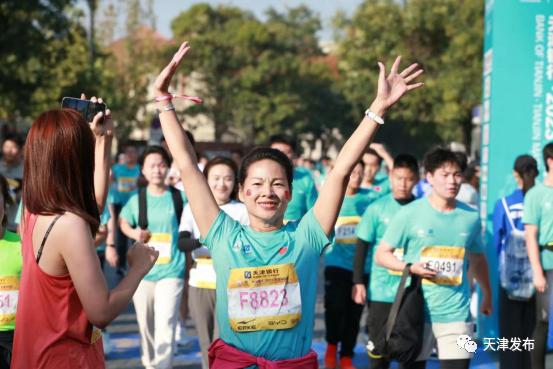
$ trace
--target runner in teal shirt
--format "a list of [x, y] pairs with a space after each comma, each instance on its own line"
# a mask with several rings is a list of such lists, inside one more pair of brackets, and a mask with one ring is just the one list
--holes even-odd
[[549, 321], [551, 288], [553, 281], [553, 141], [543, 147], [543, 158], [547, 171], [543, 184], [537, 184], [527, 192], [524, 198], [523, 213], [523, 222], [525, 226], [525, 239], [533, 274], [533, 281], [536, 288], [536, 324], [534, 330], [535, 349], [531, 353], [532, 366], [536, 368], [545, 368], [545, 358], [547, 347], [548, 325]]
[[[292, 198], [288, 205], [284, 218], [285, 222], [295, 220], [300, 220], [307, 211], [313, 207], [318, 195], [317, 189], [311, 173], [308, 169], [301, 167], [294, 167], [293, 176]], [[273, 135], [270, 139], [270, 147], [278, 150], [284, 153], [292, 162], [296, 154], [297, 145], [294, 139], [286, 135]]]
[[171, 162], [168, 153], [160, 146], [150, 146], [145, 151], [141, 159], [143, 174], [148, 184], [146, 188], [147, 229], [141, 229], [139, 222], [139, 194], [135, 194], [126, 204], [120, 214], [120, 228], [129, 238], [145, 243], [159, 251], [159, 256], [155, 264], [138, 286], [133, 298], [141, 339], [142, 364], [147, 368], [151, 367], [170, 368], [172, 362], [175, 344], [175, 332], [184, 283], [185, 255], [178, 248], [178, 234], [180, 215], [176, 211], [171, 190], [165, 183]]
[[371, 200], [367, 195], [366, 191], [360, 190], [363, 173], [363, 162], [359, 161], [351, 173], [342, 206], [335, 227], [335, 240], [325, 252], [325, 294], [324, 301], [327, 350], [325, 356], [329, 362], [335, 360], [338, 345], [340, 342], [340, 357], [342, 361], [352, 361], [353, 351], [356, 343], [363, 306], [355, 303], [351, 298], [351, 292], [353, 285], [353, 264], [356, 240], [355, 233], [361, 217]]
[[127, 145], [124, 150], [125, 160], [125, 164], [114, 164], [112, 168], [113, 187], [114, 191], [113, 202], [123, 207], [131, 197], [136, 193], [137, 185], [137, 180], [140, 175], [140, 167], [137, 161], [137, 155], [136, 148], [131, 145]]
[[[291, 199], [293, 168], [289, 158], [279, 150], [268, 148], [257, 148], [244, 158], [239, 173], [239, 197], [248, 210], [251, 225], [243, 227], [220, 210], [203, 175], [198, 169], [192, 145], [186, 137], [169, 100], [160, 98], [160, 121], [167, 143], [180, 171], [187, 174], [182, 177], [184, 189], [195, 196], [189, 196], [190, 206], [204, 243], [210, 249], [216, 271], [217, 315], [221, 338], [215, 341], [210, 348], [210, 368], [226, 367], [230, 369], [257, 368], [261, 360], [278, 361], [269, 365], [276, 367], [285, 364], [279, 360], [288, 360], [286, 366], [317, 367], [317, 356], [311, 349], [311, 336], [313, 328], [319, 258], [324, 249], [331, 241], [334, 227], [346, 188], [348, 177], [378, 128], [378, 121], [383, 123], [381, 115], [408, 91], [422, 85], [418, 83], [407, 84], [423, 71], [416, 71], [416, 63], [399, 74], [398, 69], [400, 61], [399, 57], [392, 68], [391, 75], [386, 76], [384, 65], [380, 65], [380, 74], [377, 98], [353, 134], [347, 141], [339, 154], [334, 168], [330, 173], [313, 208], [299, 221], [284, 223], [284, 214]], [[155, 85], [155, 96], [166, 96], [173, 75], [189, 47], [186, 41], [157, 78]], [[350, 362], [341, 362], [341, 369], [354, 369]]]
[[[425, 158], [425, 167], [427, 171], [427, 178], [433, 189], [429, 196], [402, 207], [389, 225], [376, 252], [376, 262], [385, 267], [395, 271], [402, 271], [411, 262], [410, 271], [424, 278], [422, 284], [427, 324], [424, 334], [422, 350], [417, 360], [424, 361], [431, 355], [433, 339], [437, 341], [439, 360], [462, 360], [468, 366], [472, 353], [457, 346], [456, 341], [460, 335], [473, 335], [473, 329], [469, 312], [470, 292], [467, 272], [469, 260], [474, 270], [474, 275], [482, 290], [481, 312], [487, 315], [491, 314], [491, 293], [487, 264], [483, 251], [480, 219], [477, 211], [455, 199], [462, 181], [461, 166], [456, 155], [448, 150], [438, 148], [429, 152]], [[396, 248], [403, 248], [405, 252], [404, 258], [406, 262], [399, 260], [393, 253]]]
[[356, 248], [353, 279], [355, 285], [352, 292], [353, 300], [362, 307], [368, 299], [370, 313], [367, 318], [367, 326], [370, 340], [367, 346], [371, 364], [370, 368], [386, 368], [390, 367], [390, 362], [380, 356], [383, 349], [381, 345], [386, 323], [396, 294], [400, 279], [399, 273], [387, 269], [375, 263], [374, 250], [379, 243], [391, 220], [402, 207], [414, 200], [412, 190], [418, 180], [419, 170], [417, 160], [411, 155], [402, 154], [397, 156], [394, 160], [390, 178], [392, 193], [384, 196], [369, 206], [363, 215], [356, 232], [358, 238]]

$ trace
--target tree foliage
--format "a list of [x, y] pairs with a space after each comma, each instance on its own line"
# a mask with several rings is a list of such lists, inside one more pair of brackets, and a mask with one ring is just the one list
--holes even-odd
[[[269, 9], [266, 22], [259, 21], [250, 13], [235, 7], [225, 6], [214, 8], [206, 4], [194, 5], [173, 20], [172, 29], [177, 40], [189, 40], [192, 46], [188, 59], [188, 68], [200, 76], [201, 94], [207, 98], [201, 111], [209, 116], [215, 123], [217, 140], [228, 138], [251, 144], [265, 142], [270, 134], [286, 131], [291, 134], [307, 132], [320, 133], [332, 126], [341, 126], [347, 119], [347, 103], [336, 87], [332, 69], [319, 48], [316, 33], [320, 28], [320, 20], [306, 7], [293, 8], [284, 13]], [[196, 108], [192, 113], [200, 111]]]
[[403, 147], [407, 141], [415, 144], [415, 151], [425, 150], [432, 143], [454, 140], [468, 142], [471, 125], [471, 108], [479, 104], [481, 95], [481, 67], [483, 15], [483, 0], [469, 0], [461, 2], [454, 0], [433, 1], [421, 0], [410, 0], [403, 6], [392, 0], [366, 0], [359, 7], [351, 19], [342, 17], [336, 21], [338, 28], [340, 69], [344, 77], [342, 88], [352, 105], [354, 114], [359, 115], [368, 104], [367, 97], [375, 95], [377, 61], [383, 61], [390, 65], [395, 55], [403, 55], [403, 67], [415, 61], [421, 63], [425, 70], [424, 89], [406, 97], [399, 106], [392, 110], [388, 118], [389, 123], [379, 135], [398, 149]]

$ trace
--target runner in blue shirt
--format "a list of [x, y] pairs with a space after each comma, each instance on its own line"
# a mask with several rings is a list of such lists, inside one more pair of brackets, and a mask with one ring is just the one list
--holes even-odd
[[239, 198], [245, 203], [250, 219], [250, 226], [242, 226], [220, 210], [204, 177], [198, 168], [193, 150], [184, 133], [175, 113], [168, 90], [172, 77], [189, 47], [185, 41], [171, 61], [155, 80], [155, 93], [159, 102], [161, 124], [169, 147], [183, 175], [184, 188], [189, 194], [189, 203], [204, 244], [210, 249], [216, 274], [216, 312], [221, 338], [210, 347], [210, 367], [217, 368], [224, 364], [226, 368], [257, 368], [260, 362], [277, 367], [285, 359], [287, 365], [305, 369], [318, 367], [316, 354], [310, 349], [314, 322], [319, 258], [325, 247], [331, 243], [334, 227], [346, 188], [348, 177], [377, 130], [383, 113], [409, 91], [423, 85], [413, 80], [422, 73], [415, 63], [402, 72], [398, 72], [400, 58], [396, 59], [387, 77], [383, 63], [379, 63], [380, 71], [377, 96], [362, 121], [339, 153], [335, 167], [330, 173], [313, 208], [300, 220], [284, 224], [284, 214], [291, 197], [293, 171], [291, 161], [278, 150], [267, 148], [256, 149], [244, 158], [239, 173]]
[[[499, 300], [499, 319], [500, 337], [505, 337], [510, 341], [516, 337], [531, 337], [536, 322], [535, 300], [531, 268], [524, 239], [524, 225], [522, 221], [524, 195], [534, 186], [538, 171], [537, 161], [531, 155], [521, 155], [515, 159], [513, 175], [519, 187], [509, 195], [498, 200], [495, 206], [493, 214], [493, 240], [499, 256], [499, 271], [500, 277]], [[507, 350], [499, 352], [500, 369], [531, 368], [530, 352], [526, 351], [520, 352]]]

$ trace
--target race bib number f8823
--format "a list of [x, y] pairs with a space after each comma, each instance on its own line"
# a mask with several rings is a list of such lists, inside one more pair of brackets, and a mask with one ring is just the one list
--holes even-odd
[[159, 252], [159, 256], [155, 264], [167, 264], [171, 262], [172, 239], [171, 234], [165, 233], [152, 233], [150, 240], [149, 239], [148, 245], [152, 247]]
[[247, 332], [263, 330], [288, 329], [296, 326], [301, 317], [301, 292], [298, 278], [293, 264], [281, 264], [270, 266], [232, 269], [230, 275], [227, 289], [229, 321], [232, 329], [237, 332]]
[[18, 277], [12, 276], [4, 276], [0, 278], [0, 327], [3, 326], [12, 325], [15, 321], [15, 316], [17, 308], [18, 299], [19, 281]]
[[462, 283], [465, 249], [464, 247], [446, 246], [430, 246], [422, 249], [420, 261], [427, 263], [428, 267], [436, 271], [437, 273], [436, 277], [430, 280], [428, 279], [423, 279], [423, 283], [457, 286]]
[[360, 216], [348, 216], [346, 217], [339, 217], [336, 222], [335, 229], [335, 240], [336, 244], [356, 244], [356, 237], [355, 233], [357, 225], [360, 221]]

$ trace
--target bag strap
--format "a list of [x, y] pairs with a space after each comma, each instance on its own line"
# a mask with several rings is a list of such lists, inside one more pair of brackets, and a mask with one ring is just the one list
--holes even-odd
[[36, 262], [38, 266], [38, 264], [42, 255], [43, 249], [47, 239], [52, 229], [55, 224], [63, 214], [58, 214], [53, 220], [50, 224], [44, 236], [38, 251], [37, 253]]
[[180, 224], [180, 222], [183, 210], [184, 204], [180, 191], [172, 186], [169, 187], [172, 197], [173, 203], [175, 210], [175, 214], [177, 218], [177, 224]]
[[139, 188], [139, 199], [138, 197], [139, 203], [138, 226], [145, 231], [148, 227], [147, 206], [147, 190], [145, 186], [143, 186]]
[[388, 318], [386, 322], [386, 332], [385, 341], [388, 342], [390, 338], [392, 330], [393, 330], [402, 300], [405, 293], [407, 277], [409, 276], [411, 264], [409, 262], [403, 270], [397, 293], [389, 314]]
[[502, 199], [502, 203], [506, 213], [508, 219], [511, 226], [513, 230], [518, 228], [515, 227], [515, 226], [511, 216], [511, 213], [506, 202], [506, 200], [504, 196]]

